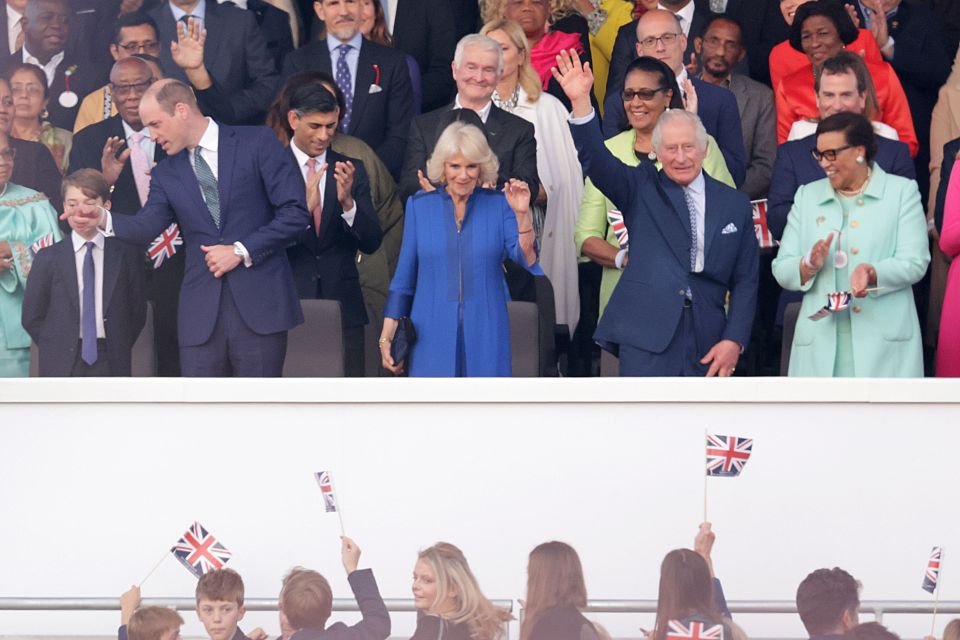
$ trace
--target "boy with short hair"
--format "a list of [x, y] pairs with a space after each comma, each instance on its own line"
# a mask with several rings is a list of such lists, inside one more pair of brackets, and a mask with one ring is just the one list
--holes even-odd
[[[38, 252], [33, 262], [22, 305], [22, 325], [39, 348], [39, 375], [44, 376], [131, 376], [131, 351], [145, 323], [146, 315], [145, 277], [142, 251], [115, 238], [107, 238], [97, 229], [84, 229], [75, 225], [75, 218], [70, 216], [71, 234], [59, 242]], [[100, 172], [90, 169], [81, 169], [64, 178], [62, 185], [65, 212], [69, 214], [85, 207], [110, 207], [110, 186]]]
[[180, 626], [185, 622], [175, 610], [163, 607], [150, 606], [138, 610], [131, 615], [127, 627], [129, 640], [180, 640]]

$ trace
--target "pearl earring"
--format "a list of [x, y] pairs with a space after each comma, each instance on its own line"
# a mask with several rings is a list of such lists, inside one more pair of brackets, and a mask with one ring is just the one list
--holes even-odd
[[864, 156], [861, 155], [856, 158], [856, 162], [859, 164], [863, 164], [865, 161], [865, 160]]

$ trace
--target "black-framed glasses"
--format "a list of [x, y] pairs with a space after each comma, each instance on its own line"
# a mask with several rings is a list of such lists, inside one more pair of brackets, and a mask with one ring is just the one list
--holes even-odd
[[821, 150], [814, 148], [810, 150], [812, 157], [818, 162], [825, 158], [828, 161], [835, 161], [839, 152], [852, 148], [852, 145], [846, 145], [841, 147], [833, 149]]
[[643, 101], [650, 101], [660, 92], [666, 90], [663, 88], [650, 89], [646, 88], [642, 88], [638, 89], [624, 89], [620, 94], [623, 101], [628, 103], [638, 96]]
[[118, 46], [129, 54], [146, 53], [157, 54], [160, 50], [160, 42], [153, 40], [141, 42], [130, 42], [123, 44], [119, 44]]
[[672, 44], [676, 41], [680, 34], [676, 33], [665, 33], [658, 37], [652, 36], [644, 38], [639, 42], [644, 49], [651, 49], [655, 47], [659, 40], [664, 46], [668, 46]]
[[148, 79], [148, 80], [138, 83], [116, 85], [112, 83], [110, 85], [112, 93], [118, 96], [129, 95], [135, 93], [142, 93], [146, 91], [153, 82], [152, 78]]

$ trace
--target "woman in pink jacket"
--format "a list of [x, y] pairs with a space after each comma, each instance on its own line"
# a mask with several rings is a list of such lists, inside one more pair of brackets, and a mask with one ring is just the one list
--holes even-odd
[[960, 377], [960, 261], [958, 257], [960, 253], [960, 170], [952, 170], [950, 176], [944, 209], [943, 225], [940, 237], [940, 249], [951, 259], [941, 317], [936, 363], [936, 377]]

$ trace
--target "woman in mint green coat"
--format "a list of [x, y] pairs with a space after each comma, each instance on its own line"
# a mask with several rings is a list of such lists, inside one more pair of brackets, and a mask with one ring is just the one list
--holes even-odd
[[[627, 69], [621, 94], [624, 98], [624, 108], [631, 128], [606, 140], [605, 145], [617, 159], [630, 166], [649, 163], [661, 168], [652, 147], [652, 132], [660, 115], [669, 108], [684, 108], [676, 77], [670, 67], [661, 61], [651, 57], [639, 57]], [[581, 201], [574, 236], [578, 253], [604, 267], [601, 282], [599, 312], [601, 316], [618, 281], [625, 262], [622, 255], [618, 264], [616, 257], [621, 247], [614, 229], [608, 219], [608, 212], [616, 208], [587, 178]], [[735, 189], [735, 184], [717, 144], [712, 136], [708, 136], [708, 148], [702, 169], [709, 175]], [[696, 113], [695, 92], [690, 90], [687, 107]]]
[[[839, 113], [822, 120], [818, 127], [814, 154], [828, 177], [798, 188], [772, 272], [783, 288], [805, 292], [794, 336], [789, 365], [789, 376], [828, 377], [923, 377], [922, 345], [912, 286], [923, 277], [930, 259], [926, 223], [916, 182], [886, 173], [872, 161], [877, 149], [871, 124], [859, 114]], [[844, 308], [818, 312], [827, 305], [829, 292], [851, 292]]]

